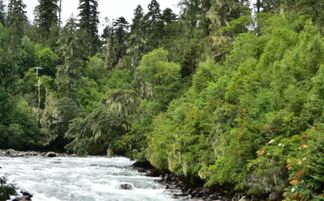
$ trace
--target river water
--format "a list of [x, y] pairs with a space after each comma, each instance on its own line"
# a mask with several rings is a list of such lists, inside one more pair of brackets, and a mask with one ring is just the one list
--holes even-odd
[[[167, 191], [164, 186], [156, 182], [157, 178], [145, 176], [130, 167], [134, 163], [126, 158], [119, 157], [115, 158], [93, 157], [87, 157], [83, 158], [73, 157], [44, 158], [40, 157], [22, 158], [16, 158], [0, 157], [0, 176], [7, 176], [10, 182], [15, 183], [20, 190], [25, 190], [34, 195], [32, 201], [171, 201], [176, 199], [172, 197], [171, 192]], [[125, 184], [125, 183], [133, 185], [133, 190], [123, 190], [119, 189], [120, 184]]]

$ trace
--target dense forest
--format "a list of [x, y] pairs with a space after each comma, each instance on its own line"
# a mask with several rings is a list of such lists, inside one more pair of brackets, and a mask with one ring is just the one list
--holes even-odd
[[179, 4], [180, 14], [176, 14], [169, 8], [162, 10], [157, 0], [152, 0], [146, 13], [140, 5], [135, 9], [132, 23], [122, 17], [108, 22], [101, 36], [98, 31], [99, 17], [97, 0], [80, 0], [78, 18], [71, 17], [65, 24], [61, 19], [61, 9], [59, 0], [40, 0], [35, 10], [35, 19], [32, 25], [26, 18], [26, 6], [22, 0], [9, 0], [7, 6], [0, 0], [0, 148], [23, 150], [53, 150], [84, 155], [123, 155], [139, 161], [148, 161], [161, 172], [169, 171], [177, 175], [187, 178], [188, 182], [203, 181], [206, 187], [229, 186], [255, 197], [262, 197], [274, 192], [282, 195], [284, 200], [324, 200], [323, 184], [324, 178], [324, 2], [320, 0], [259, 0], [253, 5], [247, 0], [181, 0]]

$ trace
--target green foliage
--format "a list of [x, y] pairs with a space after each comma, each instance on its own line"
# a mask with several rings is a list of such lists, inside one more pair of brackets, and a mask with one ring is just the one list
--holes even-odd
[[213, 0], [208, 14], [209, 19], [210, 19], [215, 27], [222, 27], [228, 25], [231, 21], [236, 19], [244, 15], [248, 14], [249, 10], [248, 7], [249, 5], [246, 0], [237, 1], [233, 0], [226, 0], [228, 1], [222, 0]]
[[34, 117], [32, 109], [26, 101], [21, 97], [16, 97], [14, 98], [10, 98], [10, 101], [12, 109], [10, 110], [5, 122], [2, 124], [0, 124], [0, 134], [1, 132], [0, 147], [3, 148], [12, 148], [21, 150], [38, 145], [41, 141], [41, 140], [37, 123], [35, 116]]
[[78, 25], [80, 29], [83, 33], [83, 37], [82, 37], [86, 42], [83, 46], [83, 47], [86, 52], [86, 56], [91, 56], [95, 55], [99, 48], [99, 44], [100, 42], [98, 36], [98, 29], [99, 19], [98, 4], [97, 0], [80, 0], [78, 10], [80, 11], [78, 16], [80, 17], [79, 25]]
[[132, 64], [132, 73], [134, 73], [136, 68], [143, 53], [147, 42], [146, 36], [144, 30], [144, 14], [143, 9], [140, 5], [135, 9], [134, 14], [134, 16], [133, 21], [131, 27], [131, 31], [129, 35], [129, 39], [130, 43], [128, 49], [126, 50], [128, 54], [130, 54], [132, 58], [131, 60]]
[[6, 18], [5, 20], [6, 17], [5, 16], [5, 11], [4, 10], [5, 6], [2, 0], [0, 2], [0, 22], [3, 26], [5, 23]]
[[[39, 0], [35, 25], [26, 26], [25, 7], [21, 0], [10, 0], [7, 18], [3, 17], [3, 7], [0, 0], [0, 21], [6, 23], [0, 23], [0, 148], [28, 149], [43, 146], [50, 149], [66, 150], [79, 154], [91, 154], [124, 155], [140, 161], [147, 160], [162, 172], [167, 171], [186, 178], [188, 182], [195, 182], [197, 178], [203, 180], [206, 187], [225, 185], [237, 190], [244, 190], [253, 197], [263, 198], [272, 193], [282, 195], [287, 200], [323, 200], [323, 156], [324, 80], [324, 51], [322, 2], [314, 0], [257, 0], [257, 14], [251, 16], [248, 0], [180, 0], [181, 13], [177, 16], [169, 7], [162, 11], [157, 0], [151, 0], [146, 14], [138, 5], [131, 25], [122, 16], [104, 29], [102, 44], [98, 36], [98, 0], [80, 0], [80, 22], [71, 17], [64, 27], [60, 27], [57, 17], [57, 0]], [[35, 65], [43, 68], [37, 77], [34, 70]]]
[[68, 131], [69, 127], [69, 122], [75, 118], [76, 118], [79, 113], [79, 108], [75, 101], [68, 97], [58, 97], [51, 93], [48, 93], [45, 102], [45, 109], [44, 109], [40, 119], [42, 138], [43, 138], [42, 143], [45, 145], [52, 145], [57, 148], [67, 145], [67, 141], [64, 138], [64, 133]]
[[[238, 189], [248, 189], [249, 193], [263, 196], [272, 192], [283, 193], [289, 182], [288, 178], [293, 174], [287, 170], [287, 161], [290, 156], [295, 157], [298, 152], [299, 140], [305, 131], [323, 120], [323, 98], [321, 94], [323, 51], [323, 39], [314, 26], [308, 21], [304, 19], [302, 31], [296, 30], [296, 23], [300, 23], [299, 19], [285, 18], [281, 16], [275, 16], [266, 22], [266, 31], [261, 29], [262, 35], [257, 36], [254, 32], [241, 34], [236, 37], [232, 50], [222, 65], [216, 65], [209, 61], [200, 65], [193, 77], [191, 87], [184, 96], [171, 103], [166, 114], [160, 115], [154, 120], [153, 128], [148, 133], [147, 159], [159, 169], [167, 169], [179, 175], [183, 175], [190, 178], [199, 177], [206, 180], [206, 186], [229, 184], [234, 186]], [[320, 196], [320, 191], [316, 190], [321, 182], [321, 174], [308, 166], [310, 174], [317, 175], [308, 177], [316, 184], [306, 183], [314, 187], [302, 186], [299, 191], [308, 192], [309, 196]], [[315, 154], [311, 164], [321, 164], [320, 156]], [[303, 196], [307, 201], [313, 198]], [[315, 153], [322, 152], [317, 147]]]
[[123, 128], [121, 124], [120, 120], [117, 115], [105, 106], [102, 106], [97, 108], [91, 113], [84, 118], [77, 118], [72, 121], [69, 130], [65, 133], [66, 137], [72, 139], [72, 141], [66, 148], [70, 151], [74, 153], [81, 154], [103, 154], [108, 149], [113, 152], [117, 151], [116, 155], [119, 151], [115, 149], [114, 144], [120, 136], [120, 133], [123, 133]]
[[23, 37], [26, 25], [27, 25], [27, 21], [26, 10], [25, 11], [26, 6], [23, 2], [22, 0], [10, 0], [8, 6], [7, 23], [10, 28], [11, 35], [12, 33], [15, 38], [13, 39], [16, 40]]
[[137, 79], [139, 84], [138, 90], [142, 97], [148, 100], [154, 100], [154, 109], [152, 108], [154, 111], [158, 111], [163, 110], [172, 99], [176, 97], [176, 93], [180, 87], [179, 83], [180, 79], [180, 66], [177, 64], [172, 62], [168, 62], [168, 52], [163, 49], [158, 49], [149, 53], [143, 57], [137, 69], [136, 74]]
[[16, 68], [14, 60], [14, 54], [12, 48], [11, 48], [9, 43], [10, 39], [9, 35], [9, 31], [2, 26], [4, 25], [0, 25], [0, 79], [1, 87], [5, 88], [10, 86], [13, 81], [13, 79]]
[[[36, 6], [35, 11], [36, 16], [35, 17], [35, 23], [37, 27], [38, 34], [37, 34], [40, 38], [37, 40], [40, 41], [47, 42], [51, 41], [55, 43], [57, 39], [59, 20], [58, 13], [59, 11], [58, 0], [39, 0], [39, 4]], [[50, 45], [54, 45], [55, 44], [50, 44], [51, 42], [48, 44]]]
[[5, 201], [9, 199], [10, 199], [10, 195], [15, 195], [16, 193], [16, 188], [15, 186], [11, 184], [7, 184], [7, 179], [4, 177], [0, 177], [0, 201]]
[[40, 139], [39, 136], [39, 130], [35, 118], [33, 115], [33, 111], [28, 102], [27, 102], [20, 96], [13, 93], [16, 90], [13, 90], [16, 85], [15, 79], [17, 71], [17, 67], [20, 59], [24, 61], [25, 55], [20, 51], [14, 52], [10, 42], [9, 31], [5, 29], [0, 25], [0, 78], [1, 82], [0, 89], [0, 103], [1, 101], [0, 110], [0, 135], [1, 133], [0, 144], [0, 148], [8, 148], [25, 149], [39, 144]]
[[58, 57], [50, 48], [44, 47], [39, 46], [41, 45], [36, 45], [35, 48], [36, 63], [35, 61], [36, 66], [44, 68], [39, 72], [43, 75], [47, 75], [53, 77], [55, 76], [56, 71], [56, 67], [58, 64]]
[[118, 115], [121, 121], [120, 123], [124, 124], [126, 128], [127, 128], [131, 127], [127, 119], [130, 115], [138, 113], [137, 112], [138, 102], [138, 98], [136, 92], [132, 90], [122, 90], [118, 89], [111, 92], [109, 94], [105, 101], [107, 105], [109, 110], [110, 110]]
[[[59, 90], [63, 94], [67, 94], [71, 96], [77, 86], [78, 79], [80, 79], [80, 68], [84, 59], [85, 54], [82, 41], [82, 32], [77, 32], [77, 25], [75, 19], [70, 18], [64, 28], [60, 39], [59, 40], [60, 45], [61, 43], [60, 49], [61, 55], [64, 60], [63, 64], [57, 67], [56, 80]], [[76, 37], [76, 35], [79, 36], [81, 37]]]
[[156, 0], [151, 0], [147, 8], [148, 8], [148, 12], [144, 17], [145, 25], [145, 32], [147, 36], [147, 41], [148, 39], [147, 45], [145, 46], [147, 51], [151, 51], [154, 49], [159, 47], [159, 40], [156, 40], [162, 37], [163, 29], [163, 24], [161, 20], [161, 11], [159, 2]]

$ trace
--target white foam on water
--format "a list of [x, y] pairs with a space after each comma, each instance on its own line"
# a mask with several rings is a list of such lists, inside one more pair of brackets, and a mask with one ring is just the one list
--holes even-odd
[[[126, 158], [120, 157], [113, 158], [97, 157], [74, 157], [44, 158], [40, 157], [22, 158], [18, 158], [0, 157], [0, 176], [7, 176], [10, 182], [15, 183], [20, 190], [25, 190], [34, 195], [33, 201], [171, 201], [175, 200], [169, 191], [165, 190], [163, 186], [155, 181], [160, 178], [147, 177], [130, 167], [135, 162]], [[125, 190], [119, 189], [120, 184], [125, 184], [125, 183], [133, 185], [133, 190]]]

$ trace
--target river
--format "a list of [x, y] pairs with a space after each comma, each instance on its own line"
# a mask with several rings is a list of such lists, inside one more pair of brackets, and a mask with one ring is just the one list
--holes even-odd
[[[134, 163], [126, 158], [118, 157], [114, 158], [96, 157], [83, 157], [85, 158], [71, 157], [43, 158], [42, 157], [18, 158], [0, 157], [0, 176], [7, 176], [9, 182], [15, 183], [20, 190], [25, 190], [33, 194], [33, 201], [171, 201], [176, 200], [168, 190], [165, 190], [165, 187], [155, 181], [160, 178], [148, 177], [143, 174], [139, 173], [130, 166]], [[119, 189], [120, 184], [125, 184], [125, 183], [133, 185], [133, 190], [123, 190]], [[184, 198], [180, 200], [188, 200]]]

